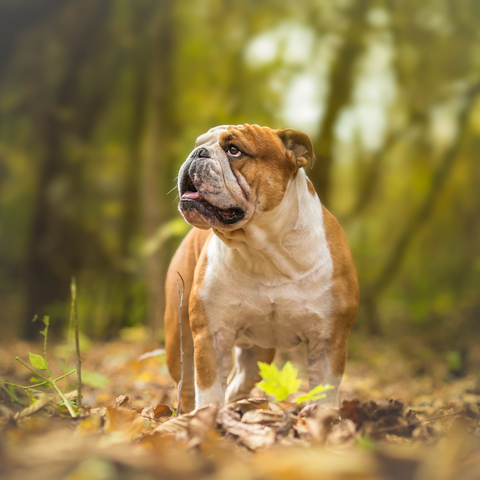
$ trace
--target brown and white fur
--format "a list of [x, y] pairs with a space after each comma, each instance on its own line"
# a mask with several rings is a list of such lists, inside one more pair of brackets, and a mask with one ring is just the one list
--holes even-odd
[[[356, 273], [345, 236], [337, 220], [322, 205], [303, 168], [315, 160], [311, 141], [306, 134], [290, 129], [278, 130], [246, 124], [242, 126], [218, 126], [197, 139], [196, 146], [179, 172], [180, 210], [186, 221], [195, 227], [186, 237], [175, 254], [167, 274], [165, 319], [167, 364], [175, 383], [180, 381], [180, 339], [178, 321], [177, 271], [184, 277], [186, 287], [182, 315], [184, 362], [184, 378], [181, 402], [185, 412], [214, 402], [221, 403], [247, 395], [259, 379], [257, 361], [272, 362], [276, 348], [289, 348], [305, 342], [310, 388], [326, 383], [335, 386], [321, 402], [337, 406], [339, 388], [347, 359], [347, 339], [358, 310], [358, 287]], [[235, 374], [227, 389], [227, 378], [230, 372], [233, 347], [235, 351]]]

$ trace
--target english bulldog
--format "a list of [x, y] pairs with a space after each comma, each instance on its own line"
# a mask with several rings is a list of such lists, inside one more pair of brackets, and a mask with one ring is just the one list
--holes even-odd
[[[315, 159], [311, 140], [305, 133], [291, 129], [277, 130], [246, 124], [238, 126], [217, 126], [199, 137], [193, 150], [181, 168], [178, 176], [179, 210], [186, 221], [194, 227], [184, 239], [173, 258], [167, 275], [165, 325], [167, 366], [175, 382], [181, 380], [179, 316], [179, 302], [177, 289], [178, 271], [185, 281], [184, 301], [181, 314], [183, 335], [184, 377], [181, 398], [182, 409], [187, 411], [215, 402], [221, 404], [247, 395], [260, 379], [257, 361], [272, 363], [276, 348], [291, 348], [303, 342], [305, 346], [310, 389], [322, 383], [335, 386], [321, 402], [327, 405], [337, 405], [340, 385], [347, 358], [347, 338], [357, 315], [359, 295], [356, 273], [344, 232], [335, 218], [322, 204], [304, 170], [307, 165], [313, 166]], [[235, 374], [227, 387], [227, 379], [232, 368], [232, 348], [234, 352]]]

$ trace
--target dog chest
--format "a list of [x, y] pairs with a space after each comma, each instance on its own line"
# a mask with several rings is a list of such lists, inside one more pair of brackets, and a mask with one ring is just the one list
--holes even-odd
[[277, 285], [266, 285], [261, 282], [230, 275], [217, 265], [217, 269], [212, 269], [207, 274], [202, 297], [208, 308], [209, 323], [212, 332], [220, 332], [226, 328], [236, 337], [236, 345], [245, 348], [255, 345], [265, 348], [291, 348], [302, 342], [306, 342], [314, 336], [325, 336], [329, 327], [330, 297], [329, 280], [319, 273], [312, 275], [311, 280], [299, 283], [288, 282]]

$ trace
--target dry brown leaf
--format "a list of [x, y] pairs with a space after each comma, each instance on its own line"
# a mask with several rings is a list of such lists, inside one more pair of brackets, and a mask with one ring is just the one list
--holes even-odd
[[264, 425], [272, 425], [281, 422], [284, 418], [283, 412], [274, 412], [270, 410], [258, 409], [254, 410], [248, 411], [242, 416], [241, 420], [242, 422], [252, 424], [258, 423]]
[[80, 421], [75, 430], [76, 433], [80, 435], [90, 435], [98, 433], [100, 431], [102, 424], [102, 417], [94, 415], [90, 415]]
[[224, 431], [239, 438], [242, 444], [253, 450], [267, 448], [273, 445], [276, 440], [276, 435], [274, 429], [264, 426], [256, 424], [252, 425], [241, 422], [241, 417], [244, 409], [251, 410], [261, 403], [242, 400], [238, 402], [224, 406], [219, 411], [217, 417], [217, 422]]
[[68, 392], [64, 394], [65, 398], [70, 401], [76, 401], [78, 396], [78, 392], [77, 390], [73, 390], [73, 391]]
[[155, 406], [154, 413], [154, 417], [155, 419], [168, 418], [172, 416], [173, 415], [173, 411], [172, 410], [169, 406], [161, 404], [158, 404], [156, 408]]
[[[353, 374], [343, 383], [342, 396], [350, 399], [359, 396], [360, 401], [343, 402], [345, 419], [337, 424], [328, 414], [320, 415], [318, 406], [312, 405], [297, 413], [298, 406], [268, 404], [266, 400], [257, 398], [237, 402], [230, 407], [234, 416], [230, 431], [222, 426], [220, 416], [208, 408], [179, 417], [168, 417], [170, 409], [166, 405], [172, 403], [171, 379], [158, 373], [158, 362], [150, 357], [135, 364], [129, 361], [141, 354], [141, 349], [127, 353], [124, 345], [105, 344], [98, 351], [94, 369], [100, 370], [116, 382], [102, 391], [85, 388], [85, 403], [96, 406], [115, 404], [116, 392], [129, 390], [130, 396], [118, 396], [117, 407], [131, 411], [133, 419], [143, 421], [142, 433], [129, 445], [132, 434], [124, 434], [132, 426], [129, 420], [121, 427], [115, 424], [112, 432], [102, 433], [103, 416], [108, 415], [105, 408], [82, 409], [90, 416], [75, 420], [50, 415], [50, 409], [57, 408], [53, 403], [14, 424], [9, 395], [0, 389], [0, 476], [9, 480], [65, 478], [144, 478], [148, 480], [167, 477], [174, 480], [273, 479], [287, 480], [291, 478], [334, 479], [398, 478], [479, 480], [480, 458], [474, 451], [480, 444], [480, 420], [478, 379], [427, 382], [423, 385], [413, 377], [411, 383], [384, 385], [381, 389], [373, 375], [360, 371], [358, 377]], [[151, 404], [141, 409], [149, 420], [135, 415], [135, 405], [145, 405], [145, 389]], [[401, 402], [385, 402], [381, 400], [392, 395], [398, 396], [416, 412], [414, 414]], [[282, 430], [279, 426], [285, 414], [294, 428]], [[466, 435], [444, 444], [456, 429]], [[452, 415], [460, 410], [466, 412], [463, 424]], [[367, 436], [375, 438], [376, 451], [370, 451]], [[411, 437], [400, 437], [401, 429], [413, 429]], [[341, 450], [356, 443], [363, 437], [363, 447], [354, 446], [347, 452]], [[373, 462], [367, 469], [358, 456]], [[158, 390], [148, 383], [160, 378]], [[416, 414], [423, 423], [405, 427], [416, 422]], [[323, 449], [311, 443], [324, 443], [327, 448]], [[148, 432], [154, 421], [160, 426]]]
[[331, 433], [327, 437], [327, 443], [330, 447], [337, 448], [345, 448], [352, 447], [355, 443], [357, 437], [355, 424], [350, 420], [347, 419], [340, 422], [332, 427]]
[[122, 395], [117, 397], [115, 401], [116, 407], [119, 407], [128, 409], [133, 411], [137, 411], [138, 410], [131, 402], [128, 395]]
[[291, 416], [286, 412], [276, 412], [269, 410], [257, 409], [246, 412], [242, 417], [240, 421], [250, 424], [257, 424], [269, 426], [275, 429], [277, 435], [285, 435], [289, 432], [296, 417]]
[[256, 474], [255, 478], [264, 478], [282, 480], [300, 479], [305, 480], [342, 480], [346, 479], [357, 480], [378, 480], [377, 463], [372, 455], [366, 452], [354, 451], [345, 456], [335, 455], [318, 447], [308, 448], [275, 448], [256, 454], [252, 459], [252, 465]]
[[[202, 438], [206, 437], [208, 431], [210, 431], [215, 425], [216, 414], [219, 408], [217, 404], [213, 404], [193, 411], [187, 414], [176, 417], [172, 417], [154, 429], [151, 433], [162, 435], [175, 435], [178, 441], [191, 440], [196, 437]], [[189, 447], [194, 445], [196, 441], [193, 441]]]
[[174, 435], [185, 432], [192, 417], [194, 412], [190, 412], [192, 413], [182, 415], [177, 417], [172, 417], [168, 420], [157, 427], [151, 432], [163, 435]]
[[14, 416], [15, 420], [29, 416], [37, 412], [43, 408], [48, 404], [52, 403], [54, 401], [54, 397], [46, 394], [41, 393], [36, 397], [36, 401], [29, 406], [18, 412]]
[[137, 435], [143, 432], [146, 428], [144, 419], [136, 414], [136, 413], [128, 409], [120, 407], [114, 408], [106, 408], [105, 423], [104, 431], [110, 433], [119, 433], [131, 440]]
[[146, 405], [146, 406], [141, 409], [136, 409], [136, 412], [142, 416], [153, 420], [155, 416], [155, 414], [153, 406], [149, 404]]
[[304, 418], [299, 417], [293, 426], [294, 429], [298, 436], [303, 439], [311, 439], [312, 437], [309, 426]]
[[91, 415], [98, 416], [104, 418], [106, 415], [107, 411], [107, 407], [103, 407], [99, 408], [93, 408], [89, 409], [90, 416]]
[[168, 418], [172, 416], [173, 412], [167, 405], [159, 404], [154, 408], [152, 405], [148, 404], [142, 409], [136, 409], [135, 411], [142, 416], [148, 418], [152, 420], [157, 420], [164, 419]]
[[187, 429], [189, 440], [187, 447], [190, 448], [195, 447], [209, 439], [217, 438], [218, 435], [215, 429], [217, 413], [219, 409], [219, 405], [215, 403], [194, 411], [187, 426]]
[[334, 408], [324, 408], [320, 407], [315, 410], [313, 416], [305, 418], [305, 421], [312, 439], [320, 444], [324, 444], [332, 429], [334, 420], [338, 417], [338, 410]]
[[393, 433], [397, 436], [410, 437], [414, 428], [412, 425], [418, 422], [418, 418], [414, 412], [405, 406], [402, 402], [395, 400], [375, 402], [369, 401], [364, 403], [357, 400], [351, 401], [343, 401], [339, 411], [342, 418], [350, 420], [356, 425], [357, 430], [361, 430], [362, 433], [370, 436], [379, 438], [384, 437], [386, 433]]
[[249, 399], [245, 399], [226, 405], [228, 406], [235, 405], [235, 408], [243, 414], [248, 411], [256, 409], [263, 409], [267, 410], [271, 409], [270, 404], [267, 399], [261, 398], [251, 398]]

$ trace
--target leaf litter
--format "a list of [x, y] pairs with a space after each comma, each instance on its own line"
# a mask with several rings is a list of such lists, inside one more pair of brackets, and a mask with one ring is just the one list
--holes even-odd
[[[0, 388], [0, 478], [5, 479], [97, 479], [101, 480], [139, 478], [144, 479], [285, 479], [296, 478], [417, 480], [480, 479], [480, 384], [477, 376], [445, 381], [415, 378], [405, 390], [409, 372], [390, 379], [387, 386], [397, 394], [386, 400], [383, 394], [387, 388], [381, 371], [350, 363], [340, 396], [343, 400], [338, 408], [322, 408], [315, 404], [300, 405], [285, 401], [295, 382], [289, 366], [280, 390], [270, 385], [283, 400], [275, 403], [257, 388], [252, 393], [255, 397], [220, 406], [214, 404], [177, 417], [173, 411], [174, 388], [166, 370], [163, 355], [144, 355], [151, 346], [125, 342], [113, 342], [106, 344], [94, 344], [84, 355], [84, 368], [110, 379], [99, 387], [84, 385], [84, 407], [76, 419], [64, 415], [55, 396], [37, 392], [33, 403], [17, 392], [18, 402], [13, 400], [4, 387]], [[24, 343], [0, 349], [0, 377], [28, 383], [27, 373], [10, 360], [12, 351], [35, 351], [35, 347]], [[74, 381], [63, 379], [66, 399], [75, 398], [76, 392], [68, 392]], [[62, 375], [61, 361], [51, 363], [52, 375]]]

